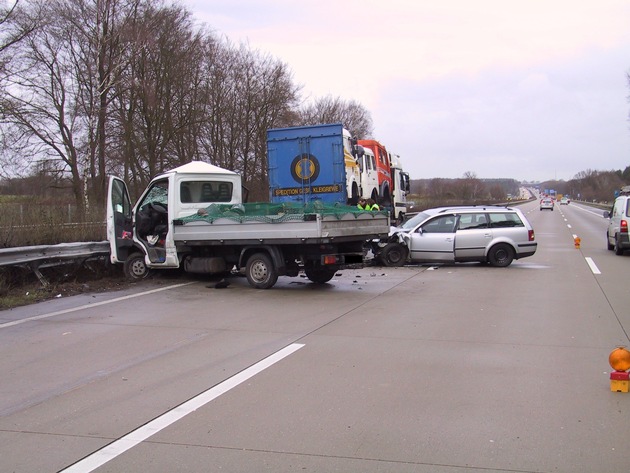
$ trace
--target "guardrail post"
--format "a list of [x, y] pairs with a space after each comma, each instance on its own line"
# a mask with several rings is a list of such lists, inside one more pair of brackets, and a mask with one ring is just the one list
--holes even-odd
[[40, 282], [44, 288], [48, 287], [50, 283], [40, 271], [39, 269], [39, 265], [37, 263], [33, 262], [28, 264], [28, 266], [33, 272], [37, 277]]

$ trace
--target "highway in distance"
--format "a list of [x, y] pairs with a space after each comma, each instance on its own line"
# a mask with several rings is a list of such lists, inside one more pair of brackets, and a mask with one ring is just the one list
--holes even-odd
[[0, 470], [10, 472], [392, 472], [451, 473], [474, 472], [622, 472], [630, 466], [630, 393], [611, 392], [609, 354], [617, 345], [630, 346], [628, 279], [630, 255], [617, 256], [606, 248], [603, 212], [575, 203], [542, 212], [534, 200], [520, 207], [533, 225], [539, 244], [537, 254], [501, 269], [475, 263], [441, 266], [411, 265], [400, 268], [371, 267], [342, 271], [328, 284], [318, 286], [303, 278], [281, 278], [272, 290], [253, 290], [244, 278], [231, 278], [229, 288], [214, 289], [215, 279], [157, 276], [117, 292], [78, 296], [0, 312]]

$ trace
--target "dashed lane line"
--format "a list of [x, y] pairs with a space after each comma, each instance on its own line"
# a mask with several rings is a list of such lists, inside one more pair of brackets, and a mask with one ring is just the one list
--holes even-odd
[[255, 364], [185, 402], [113, 442], [63, 470], [59, 473], [89, 473], [154, 435], [189, 414], [195, 411], [235, 387], [244, 382], [305, 346], [304, 344], [294, 343], [265, 358]]
[[6, 328], [25, 323], [49, 318], [86, 309], [92, 308], [122, 301], [155, 293], [188, 285], [193, 284], [194, 282], [189, 282], [172, 285], [138, 293], [98, 302], [58, 311], [4, 323], [0, 323], [0, 329]]
[[598, 268], [594, 261], [589, 257], [585, 257], [585, 259], [594, 275], [601, 274], [601, 272]]

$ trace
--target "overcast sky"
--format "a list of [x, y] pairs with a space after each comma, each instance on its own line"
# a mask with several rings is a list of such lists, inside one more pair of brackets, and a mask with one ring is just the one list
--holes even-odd
[[572, 179], [580, 170], [621, 170], [630, 165], [630, 138], [628, 74], [630, 70], [630, 0], [214, 0], [181, 0], [199, 21], [235, 43], [247, 42], [250, 48], [273, 55], [289, 66], [306, 99], [329, 95], [357, 101], [372, 113], [375, 138], [401, 157], [412, 179], [440, 177], [457, 178], [469, 170], [481, 178], [514, 178], [520, 180]]

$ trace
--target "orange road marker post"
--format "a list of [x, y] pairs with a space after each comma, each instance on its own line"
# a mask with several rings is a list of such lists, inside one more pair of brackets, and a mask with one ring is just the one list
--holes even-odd
[[612, 392], [629, 392], [630, 382], [630, 373], [627, 372], [630, 368], [630, 352], [625, 347], [621, 346], [614, 349], [609, 356], [609, 363], [613, 370], [610, 375], [610, 386]]

